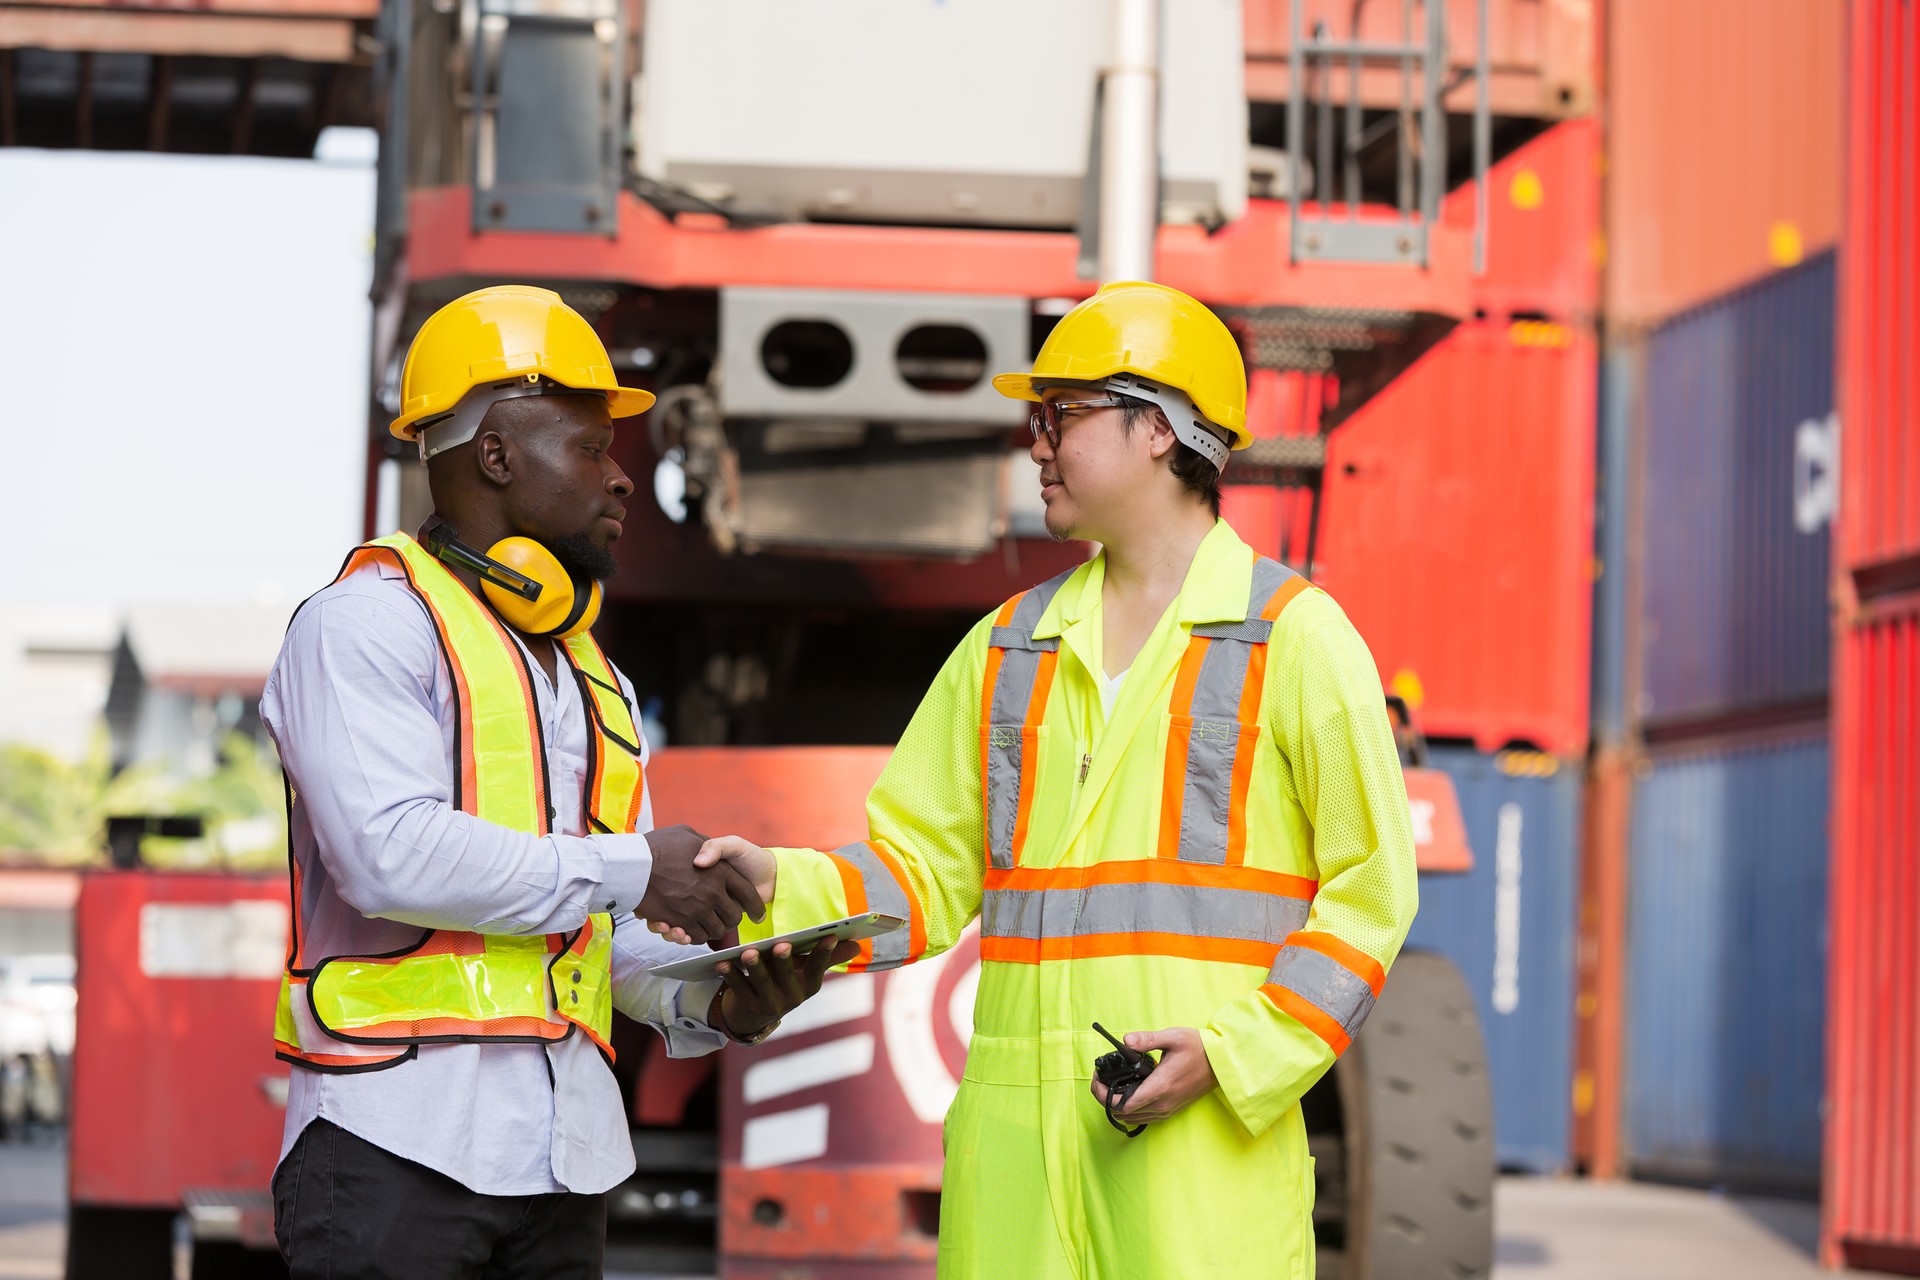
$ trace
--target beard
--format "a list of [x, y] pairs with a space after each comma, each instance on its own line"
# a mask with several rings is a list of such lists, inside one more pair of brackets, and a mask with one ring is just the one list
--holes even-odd
[[596, 545], [586, 534], [575, 534], [564, 538], [546, 542], [547, 546], [570, 576], [578, 580], [593, 581], [605, 581], [615, 576], [619, 570], [619, 563], [609, 549]]

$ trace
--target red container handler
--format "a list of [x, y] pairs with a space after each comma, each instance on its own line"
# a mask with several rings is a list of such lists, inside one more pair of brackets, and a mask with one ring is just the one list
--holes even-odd
[[1340, 602], [1371, 650], [1384, 681], [1416, 702], [1422, 727], [1431, 738], [1468, 740], [1487, 753], [1516, 743], [1571, 757], [1585, 753], [1588, 726], [1597, 366], [1594, 343], [1581, 329], [1549, 321], [1466, 322], [1331, 436], [1317, 580]]
[[271, 1056], [273, 1016], [287, 944], [288, 906], [284, 876], [148, 871], [95, 871], [83, 875], [76, 912], [77, 1016], [68, 1176], [72, 1221], [68, 1275], [101, 1274], [90, 1262], [110, 1244], [108, 1233], [141, 1235], [153, 1223], [170, 1233], [170, 1217], [195, 1200], [218, 1202], [231, 1225], [230, 1240], [271, 1249], [271, 1211], [267, 1196], [283, 1128], [288, 1067]]
[[1920, 587], [1920, 444], [1913, 429], [1920, 418], [1920, 238], [1916, 234], [1915, 209], [1920, 206], [1920, 110], [1916, 110], [1916, 84], [1920, 84], [1920, 7], [1911, 0], [1852, 0], [1849, 55], [1844, 251], [1841, 256], [1839, 398], [1846, 439], [1841, 462], [1844, 498], [1839, 519], [1842, 564], [1853, 569], [1861, 594]]
[[1920, 1274], [1920, 591], [1866, 603], [1837, 633], [1833, 742], [1833, 837], [1828, 1074], [1829, 1113], [1826, 1137], [1822, 1255], [1827, 1264]]
[[[1477, 308], [1495, 316], [1529, 315], [1576, 321], [1591, 317], [1598, 307], [1600, 283], [1601, 148], [1599, 122], [1584, 118], [1557, 124], [1493, 165], [1488, 173], [1489, 205], [1485, 272], [1475, 278], [1472, 288]], [[1441, 210], [1444, 222], [1471, 231], [1475, 218], [1476, 194], [1472, 184], [1464, 184], [1446, 197]]]

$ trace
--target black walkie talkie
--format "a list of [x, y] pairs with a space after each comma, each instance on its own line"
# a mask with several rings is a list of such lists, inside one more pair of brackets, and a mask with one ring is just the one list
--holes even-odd
[[1129, 1138], [1144, 1132], [1145, 1124], [1129, 1128], [1115, 1113], [1125, 1108], [1133, 1094], [1152, 1072], [1157, 1064], [1152, 1055], [1130, 1048], [1095, 1021], [1092, 1027], [1114, 1046], [1114, 1051], [1098, 1057], [1094, 1065], [1096, 1078], [1109, 1090], [1104, 1109], [1109, 1123]]

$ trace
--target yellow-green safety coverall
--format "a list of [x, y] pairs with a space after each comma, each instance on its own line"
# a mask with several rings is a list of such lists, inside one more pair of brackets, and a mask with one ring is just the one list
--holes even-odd
[[[912, 927], [867, 943], [851, 968], [885, 968], [946, 950], [980, 916], [982, 965], [965, 1076], [947, 1119], [938, 1271], [942, 1278], [1303, 1277], [1313, 1274], [1313, 1176], [1298, 1099], [1332, 1064], [1368, 1012], [1416, 910], [1416, 876], [1408, 804], [1376, 669], [1362, 641], [1332, 598], [1254, 552], [1222, 521], [1204, 539], [1177, 598], [1130, 667], [1108, 720], [1101, 699], [1103, 557], [1017, 598], [979, 623], [948, 659], [868, 798], [869, 837], [833, 852], [777, 848], [776, 899], [763, 922], [742, 921], [743, 942], [870, 909], [911, 917]], [[1198, 1027], [1219, 1087], [1131, 1141], [1110, 1126], [1088, 1088], [1094, 1059], [1109, 1048], [1089, 1027], [1096, 1019], [1115, 1032]]]

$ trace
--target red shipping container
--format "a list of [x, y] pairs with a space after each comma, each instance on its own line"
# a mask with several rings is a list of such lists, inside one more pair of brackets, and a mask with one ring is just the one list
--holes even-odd
[[1833, 738], [1833, 844], [1831, 878], [1828, 1115], [1822, 1253], [1828, 1264], [1920, 1274], [1920, 592], [1869, 603], [1837, 635]]
[[1609, 0], [1606, 7], [1607, 309], [1613, 324], [1646, 327], [1834, 245], [1841, 227], [1841, 143], [1845, 64], [1845, 5], [1835, 0]]
[[1484, 752], [1519, 743], [1562, 755], [1583, 754], [1588, 732], [1596, 371], [1594, 343], [1579, 329], [1545, 321], [1482, 322], [1463, 325], [1331, 436], [1320, 557], [1313, 576], [1341, 603], [1371, 649], [1384, 681], [1420, 705], [1420, 723], [1432, 737], [1468, 739]]
[[1920, 330], [1915, 301], [1920, 295], [1920, 245], [1916, 244], [1915, 208], [1920, 205], [1920, 110], [1916, 110], [1916, 85], [1920, 85], [1920, 7], [1911, 0], [1853, 0], [1846, 153], [1846, 202], [1840, 290], [1840, 413], [1845, 435], [1840, 533], [1842, 564], [1867, 571], [1858, 582], [1862, 592], [1920, 586], [1920, 444], [1914, 443], [1914, 425], [1920, 413]]

